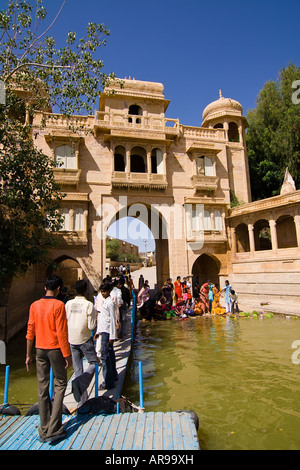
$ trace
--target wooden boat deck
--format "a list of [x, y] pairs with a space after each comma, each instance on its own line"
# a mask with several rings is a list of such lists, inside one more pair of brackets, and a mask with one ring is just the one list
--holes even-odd
[[64, 425], [67, 435], [65, 439], [52, 444], [39, 442], [37, 429], [40, 423], [38, 415], [30, 416], [21, 416], [7, 417], [0, 419], [0, 450], [136, 450], [199, 450], [199, 445], [196, 428], [189, 412], [146, 412], [144, 413], [123, 413], [108, 415], [83, 415], [65, 416]]

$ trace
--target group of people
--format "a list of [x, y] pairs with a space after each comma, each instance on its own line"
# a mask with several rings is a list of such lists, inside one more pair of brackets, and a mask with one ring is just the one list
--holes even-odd
[[[34, 302], [30, 307], [26, 338], [27, 342], [25, 364], [29, 372], [31, 366], [33, 345], [35, 340], [36, 371], [38, 382], [38, 402], [40, 418], [39, 437], [41, 442], [53, 442], [63, 438], [65, 434], [62, 424], [62, 415], [63, 401], [67, 384], [67, 369], [73, 364], [75, 377], [72, 381], [72, 392], [79, 406], [87, 400], [87, 391], [95, 371], [95, 367], [101, 357], [103, 377], [104, 380], [99, 389], [111, 389], [118, 378], [114, 348], [114, 341], [124, 337], [126, 325], [126, 313], [130, 303], [130, 291], [123, 276], [114, 280], [108, 276], [102, 282], [93, 303], [86, 299], [87, 281], [79, 280], [75, 285], [76, 296], [65, 303], [59, 298], [63, 289], [63, 283], [60, 277], [54, 274], [45, 279], [45, 296]], [[54, 393], [53, 400], [49, 396], [50, 368], [53, 372]], [[87, 361], [88, 365], [86, 369], [83, 368], [83, 356]]]
[[[62, 424], [62, 415], [63, 401], [67, 384], [67, 369], [73, 364], [75, 377], [72, 381], [72, 392], [79, 406], [86, 401], [88, 388], [95, 372], [95, 366], [101, 357], [104, 382], [100, 385], [100, 389], [111, 389], [118, 378], [114, 348], [115, 340], [124, 338], [126, 330], [126, 314], [131, 301], [134, 286], [130, 275], [126, 274], [114, 279], [108, 275], [94, 294], [94, 303], [86, 299], [87, 284], [86, 280], [78, 280], [75, 286], [76, 296], [68, 300], [63, 293], [63, 283], [61, 278], [54, 274], [47, 278], [45, 284], [45, 295], [30, 306], [26, 337], [27, 341], [25, 365], [28, 371], [30, 370], [34, 340], [36, 353], [36, 370], [38, 382], [38, 402], [40, 418], [39, 436], [41, 442], [53, 442], [66, 436]], [[192, 315], [221, 314], [233, 312], [235, 307], [238, 313], [237, 295], [227, 280], [221, 291], [218, 285], [208, 281], [200, 287], [197, 282], [193, 289], [189, 276], [181, 279], [179, 275], [173, 285], [171, 277], [167, 280], [158, 295], [151, 295], [149, 282], [141, 276], [139, 280], [137, 306], [142, 317], [148, 319], [165, 319], [176, 316], [182, 319]], [[53, 400], [49, 397], [50, 367], [53, 372], [54, 393]], [[225, 309], [220, 304], [220, 294], [225, 292]], [[84, 371], [83, 364], [83, 356], [87, 360], [88, 366]]]
[[[191, 276], [182, 277], [178, 276], [173, 284], [172, 278], [168, 278], [162, 287], [161, 291], [158, 295], [151, 297], [148, 281], [144, 281], [139, 287], [138, 300], [137, 306], [142, 317], [149, 320], [167, 319], [172, 317], [187, 318], [188, 316], [203, 315], [221, 315], [230, 314], [235, 312], [239, 313], [238, 302], [238, 295], [232, 288], [232, 287], [227, 279], [222, 290], [219, 285], [208, 281], [201, 285], [196, 281], [192, 287]], [[220, 297], [224, 292], [224, 298], [225, 308], [221, 304]]]
[[[201, 310], [203, 314], [208, 314], [219, 315], [228, 314], [236, 312], [239, 313], [238, 302], [238, 295], [232, 287], [227, 279], [222, 289], [221, 290], [219, 284], [208, 281], [200, 286], [196, 283], [194, 291], [196, 301], [198, 302], [198, 306]], [[220, 296], [224, 292], [224, 298], [225, 308], [221, 306]]]
[[130, 275], [131, 269], [130, 265], [128, 263], [126, 266], [121, 264], [122, 265], [116, 266], [114, 266], [110, 267], [110, 277], [117, 277], [121, 275], [126, 276]]

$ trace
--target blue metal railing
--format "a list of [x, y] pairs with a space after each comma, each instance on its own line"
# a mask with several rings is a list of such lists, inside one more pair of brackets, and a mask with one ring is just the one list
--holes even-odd
[[131, 339], [133, 342], [134, 336], [134, 329], [135, 323], [136, 311], [137, 305], [136, 298], [136, 294], [133, 288], [132, 292], [133, 302], [131, 312]]
[[144, 406], [143, 389], [143, 380], [142, 367], [142, 363], [140, 360], [139, 365], [139, 383], [140, 401], [140, 410], [142, 411], [144, 410]]
[[8, 365], [5, 370], [5, 383], [4, 396], [4, 400], [3, 405], [7, 405], [8, 403], [8, 399], [9, 381], [9, 376], [10, 366]]

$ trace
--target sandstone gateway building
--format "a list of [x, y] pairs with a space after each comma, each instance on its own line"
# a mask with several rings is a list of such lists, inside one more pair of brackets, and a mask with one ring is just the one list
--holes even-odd
[[[157, 281], [158, 289], [167, 278], [192, 274], [201, 283], [209, 279], [222, 285], [227, 277], [238, 293], [243, 309], [266, 309], [277, 312], [300, 313], [300, 193], [288, 180], [283, 184], [281, 195], [252, 203], [245, 137], [247, 124], [242, 107], [237, 101], [221, 96], [204, 109], [202, 127], [183, 126], [178, 119], [169, 119], [164, 116], [170, 101], [164, 98], [163, 84], [125, 79], [121, 87], [116, 81], [101, 93], [99, 109], [94, 116], [75, 116], [68, 122], [62, 115], [42, 114], [36, 116], [33, 124], [37, 147], [60, 162], [60, 167], [55, 170], [55, 176], [66, 196], [63, 200], [61, 211], [65, 218], [63, 229], [57, 234], [59, 241], [57, 248], [50, 253], [52, 262], [32, 268], [25, 278], [16, 278], [12, 285], [6, 309], [10, 336], [26, 323], [30, 303], [42, 295], [45, 276], [54, 268], [58, 269], [68, 285], [84, 276], [89, 282], [90, 296], [106, 274], [105, 238], [108, 227], [117, 219], [130, 215], [146, 223], [156, 238]], [[240, 202], [238, 206], [231, 208], [232, 198]], [[19, 302], [14, 302], [16, 290]], [[73, 125], [81, 130], [74, 132]], [[42, 119], [46, 125], [41, 130]]]

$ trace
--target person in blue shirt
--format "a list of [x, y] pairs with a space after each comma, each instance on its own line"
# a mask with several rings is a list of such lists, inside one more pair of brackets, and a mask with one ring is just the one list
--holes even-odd
[[231, 311], [231, 300], [230, 295], [232, 287], [231, 286], [228, 280], [226, 280], [223, 288], [221, 291], [221, 292], [225, 292], [225, 303], [226, 313], [230, 313]]
[[213, 289], [214, 285], [215, 284], [209, 283], [209, 290], [208, 294], [209, 304], [209, 313], [212, 313], [212, 305], [214, 297]]

